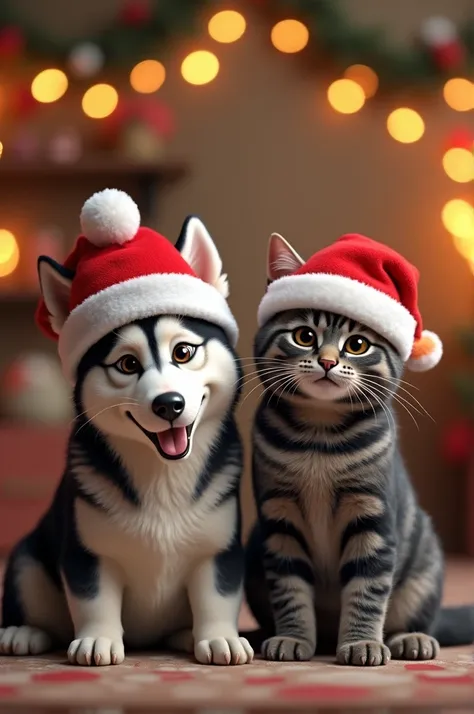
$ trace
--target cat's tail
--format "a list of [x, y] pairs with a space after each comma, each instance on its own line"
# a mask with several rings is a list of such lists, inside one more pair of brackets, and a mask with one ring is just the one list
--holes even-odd
[[474, 643], [474, 605], [464, 605], [466, 606], [445, 607], [441, 609], [433, 634], [438, 641], [441, 647], [460, 646]]

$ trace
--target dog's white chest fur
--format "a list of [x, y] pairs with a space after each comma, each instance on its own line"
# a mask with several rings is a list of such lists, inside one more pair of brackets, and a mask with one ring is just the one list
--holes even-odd
[[199, 470], [194, 459], [192, 466], [189, 461], [175, 466], [166, 472], [143, 476], [140, 491], [141, 503], [139, 507], [125, 502], [122, 497], [115, 497], [114, 487], [102, 480], [101, 501], [109, 508], [108, 512], [97, 509], [80, 500], [75, 503], [79, 533], [84, 545], [119, 571], [124, 590], [122, 617], [125, 641], [136, 646], [150, 645], [171, 632], [193, 625], [185, 584], [190, 572], [201, 560], [219, 552], [232, 537], [235, 519], [235, 505], [232, 501], [215, 509], [210, 505], [215, 503], [216, 495], [225, 484], [227, 478], [217, 479], [206, 493], [195, 501], [192, 496]]

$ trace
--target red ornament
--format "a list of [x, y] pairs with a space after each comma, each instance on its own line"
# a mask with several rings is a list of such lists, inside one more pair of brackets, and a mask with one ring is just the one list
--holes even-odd
[[123, 7], [120, 18], [123, 23], [130, 26], [139, 26], [144, 24], [150, 19], [151, 13], [150, 3], [149, 0], [128, 0]]
[[474, 439], [474, 430], [472, 424], [466, 420], [460, 420], [446, 429], [442, 441], [442, 449], [445, 459], [451, 463], [461, 465], [466, 463], [471, 456]]
[[446, 142], [445, 150], [455, 148], [459, 148], [466, 149], [470, 151], [474, 151], [474, 132], [464, 127], [461, 127], [451, 133]]
[[12, 112], [18, 116], [25, 118], [38, 110], [38, 104], [32, 95], [29, 88], [21, 88], [13, 98], [12, 105]]
[[447, 71], [459, 68], [464, 65], [465, 59], [465, 49], [459, 41], [453, 40], [451, 43], [430, 48], [435, 62], [438, 68], [443, 71]]
[[17, 57], [22, 53], [25, 43], [23, 35], [19, 29], [13, 26], [11, 27], [5, 27], [0, 30], [0, 57], [5, 58], [10, 58]]

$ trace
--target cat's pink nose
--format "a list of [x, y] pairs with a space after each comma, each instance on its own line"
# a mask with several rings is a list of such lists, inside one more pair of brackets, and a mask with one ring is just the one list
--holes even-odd
[[328, 359], [320, 358], [318, 361], [325, 371], [327, 372], [331, 369], [338, 364], [338, 361], [333, 359]]

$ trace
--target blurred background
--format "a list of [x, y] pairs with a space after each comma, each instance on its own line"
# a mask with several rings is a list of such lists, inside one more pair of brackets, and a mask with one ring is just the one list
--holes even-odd
[[[407, 375], [406, 409], [399, 409], [403, 447], [422, 503], [431, 514], [449, 553], [474, 553], [474, 470], [473, 465], [474, 357], [474, 8], [472, 0], [385, 0], [247, 0], [223, 2], [204, 0], [84, 0], [76, 4], [58, 0], [0, 0], [0, 327], [0, 550], [6, 551], [43, 511], [63, 469], [64, 445], [72, 417], [69, 394], [60, 374], [54, 346], [39, 334], [33, 319], [37, 295], [36, 258], [42, 252], [62, 260], [78, 235], [81, 204], [95, 191], [111, 186], [127, 190], [140, 204], [143, 220], [174, 241], [187, 214], [199, 214], [217, 242], [231, 280], [231, 305], [241, 326], [240, 355], [251, 356], [257, 306], [265, 288], [266, 243], [272, 230], [283, 234], [305, 258], [346, 232], [361, 232], [400, 251], [421, 270], [420, 304], [425, 324], [443, 338], [446, 355], [438, 368], [424, 375]], [[246, 442], [259, 389], [250, 381], [238, 416]], [[246, 529], [254, 514], [247, 468], [243, 488]], [[433, 418], [426, 418], [416, 399]]]

